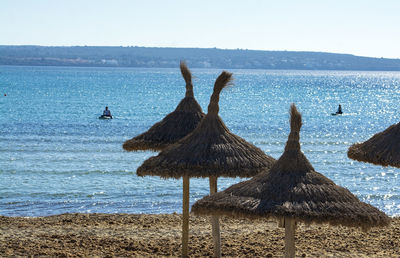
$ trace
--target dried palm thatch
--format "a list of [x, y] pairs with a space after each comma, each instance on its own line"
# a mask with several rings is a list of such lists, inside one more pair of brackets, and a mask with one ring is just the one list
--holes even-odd
[[221, 192], [204, 198], [196, 202], [192, 207], [192, 211], [197, 214], [222, 214], [234, 216], [255, 217], [270, 217], [275, 218], [290, 217], [306, 223], [329, 223], [335, 225], [339, 224], [346, 226], [368, 228], [374, 226], [381, 226], [389, 224], [389, 218], [382, 212], [370, 205], [362, 202], [347, 189], [339, 186], [329, 179], [314, 170], [312, 166], [300, 149], [299, 134], [301, 123], [301, 116], [294, 105], [291, 105], [291, 131], [283, 154], [268, 172], [263, 173], [249, 180], [236, 184]]
[[357, 143], [352, 145], [348, 150], [347, 154], [349, 158], [359, 161], [371, 163], [376, 165], [389, 166], [400, 168], [400, 123], [391, 126], [382, 132], [378, 133], [373, 136], [368, 140], [363, 143]]
[[232, 79], [232, 74], [224, 71], [215, 82], [214, 91], [211, 97], [208, 109], [208, 113], [193, 132], [172, 146], [162, 151], [158, 156], [152, 157], [145, 161], [136, 171], [139, 176], [151, 175], [166, 178], [179, 178], [185, 175], [192, 177], [208, 177], [212, 176], [239, 177], [251, 177], [271, 167], [275, 160], [271, 157], [266, 155], [263, 151], [236, 135], [230, 132], [222, 120], [218, 115], [219, 109], [219, 95], [222, 89], [228, 85]]
[[367, 229], [373, 226], [386, 226], [391, 220], [382, 212], [370, 205], [362, 202], [347, 189], [339, 186], [315, 170], [300, 149], [299, 136], [301, 125], [301, 116], [293, 103], [291, 107], [291, 131], [283, 154], [269, 171], [260, 174], [252, 179], [236, 184], [221, 192], [203, 198], [195, 203], [192, 207], [192, 213], [203, 215], [223, 215], [254, 218], [263, 217], [272, 218], [285, 221], [286, 233], [286, 256], [294, 257], [294, 239], [295, 221], [310, 223], [326, 223]]
[[201, 108], [197, 101], [195, 100], [193, 92], [192, 75], [185, 63], [181, 61], [180, 66], [181, 72], [186, 84], [186, 93], [185, 98], [183, 98], [174, 111], [169, 114], [161, 121], [156, 123], [147, 131], [131, 139], [124, 142], [123, 147], [127, 151], [150, 150], [159, 151], [179, 140], [194, 130], [204, 116]]
[[[158, 156], [152, 157], [145, 161], [136, 171], [139, 176], [151, 175], [166, 178], [178, 178], [183, 177], [183, 220], [182, 255], [187, 256], [189, 204], [189, 177], [210, 177], [210, 192], [213, 193], [217, 191], [217, 176], [238, 177], [249, 177], [257, 174], [270, 168], [275, 161], [272, 157], [268, 156], [258, 148], [230, 132], [218, 115], [219, 109], [219, 97], [221, 90], [232, 82], [232, 74], [224, 71], [216, 80], [208, 108], [208, 112], [195, 130], [175, 144], [163, 150]], [[212, 217], [212, 225], [214, 244], [214, 254], [217, 258], [221, 255], [220, 250], [220, 238], [218, 217]]]

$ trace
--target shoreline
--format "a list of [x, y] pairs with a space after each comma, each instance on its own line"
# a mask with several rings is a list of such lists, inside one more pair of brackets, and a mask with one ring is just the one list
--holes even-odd
[[[0, 216], [0, 254], [7, 256], [25, 256], [29, 255], [56, 256], [181, 256], [181, 214], [130, 214], [72, 213], [42, 217], [10, 217]], [[372, 228], [369, 232], [364, 232], [360, 229], [313, 224], [309, 226], [300, 223], [296, 231], [296, 256], [371, 257], [387, 257], [400, 255], [400, 217], [394, 217], [390, 226], [382, 228]], [[284, 229], [278, 228], [276, 222], [264, 219], [252, 220], [221, 217], [221, 250], [223, 256], [249, 256], [253, 257], [282, 256], [284, 251]], [[189, 255], [193, 257], [213, 256], [213, 247], [209, 217], [190, 216], [189, 246]]]

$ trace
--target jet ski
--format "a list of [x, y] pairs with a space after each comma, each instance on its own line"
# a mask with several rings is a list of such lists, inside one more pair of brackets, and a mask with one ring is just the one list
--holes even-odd
[[331, 113], [332, 116], [341, 115], [344, 113], [342, 112], [338, 112], [334, 113]]
[[113, 117], [112, 116], [102, 115], [98, 118], [101, 119], [106, 119], [107, 120], [108, 119], [112, 119]]

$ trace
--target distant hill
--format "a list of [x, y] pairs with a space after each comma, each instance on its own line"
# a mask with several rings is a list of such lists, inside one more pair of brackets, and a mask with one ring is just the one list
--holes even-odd
[[180, 60], [185, 60], [191, 68], [213, 68], [274, 69], [324, 70], [345, 70], [400, 71], [400, 59], [361, 57], [348, 54], [339, 54], [319, 52], [270, 51], [244, 50], [240, 49], [234, 50], [228, 50], [213, 48], [165, 48], [143, 47], [102, 47], [84, 46], [62, 47], [30, 46], [12, 46], [2, 45], [0, 49], [0, 65], [29, 65], [52, 66], [85, 66], [108, 67], [166, 67], [177, 68]]

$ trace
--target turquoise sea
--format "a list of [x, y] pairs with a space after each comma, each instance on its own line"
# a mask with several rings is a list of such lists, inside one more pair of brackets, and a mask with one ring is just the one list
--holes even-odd
[[[181, 212], [182, 181], [173, 179], [167, 180], [156, 177], [136, 177], [136, 167], [156, 152], [124, 152], [121, 145], [124, 141], [146, 130], [174, 109], [185, 93], [185, 84], [178, 69], [100, 68], [0, 66], [0, 215], [13, 216], [41, 216], [73, 212], [136, 213], [162, 213]], [[382, 167], [349, 160], [346, 154], [348, 147], [355, 142], [364, 141], [376, 133], [399, 121], [400, 72], [233, 70], [229, 70], [235, 75], [235, 85], [221, 92], [220, 115], [231, 131], [251, 142], [276, 159], [281, 155], [289, 132], [288, 111], [291, 103], [295, 103], [303, 115], [303, 126], [301, 134], [302, 149], [316, 170], [348, 189], [364, 201], [376, 206], [390, 215], [400, 215], [400, 168]], [[222, 70], [193, 69], [195, 97], [206, 112], [214, 81]], [[208, 179], [191, 179], [190, 204], [208, 193]], [[107, 104], [115, 117], [111, 120], [98, 120], [99, 115]], [[242, 179], [220, 178], [218, 187], [220, 191]], [[343, 106], [344, 115], [332, 116], [339, 104]]]

